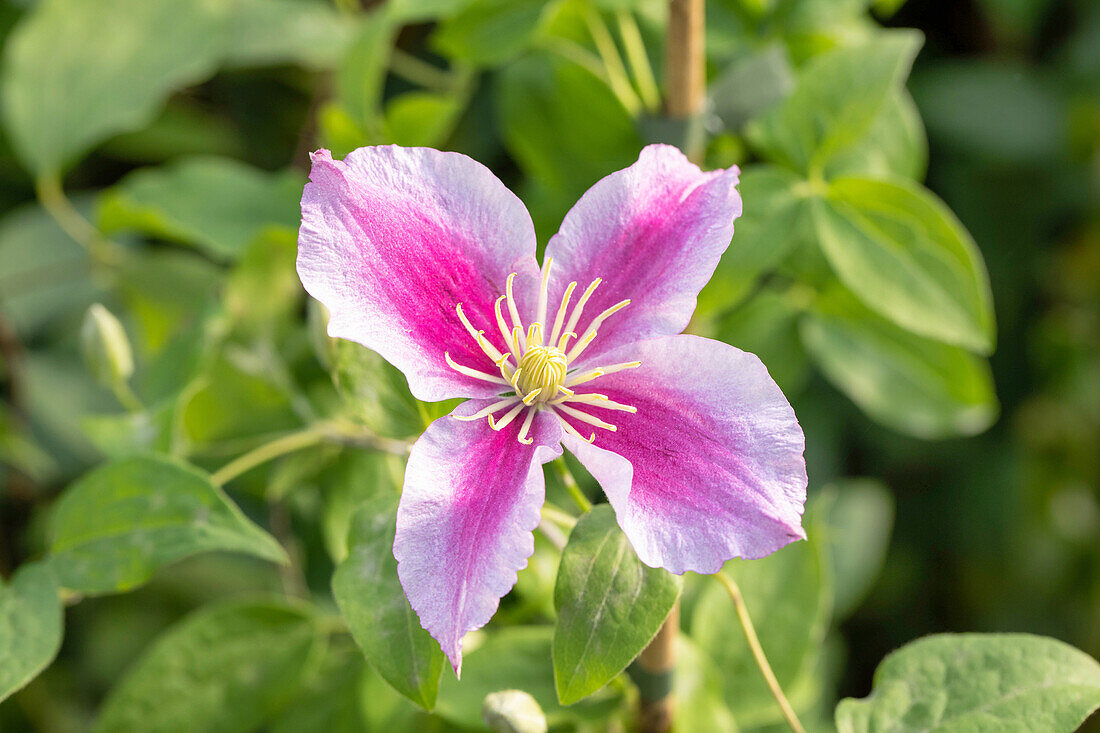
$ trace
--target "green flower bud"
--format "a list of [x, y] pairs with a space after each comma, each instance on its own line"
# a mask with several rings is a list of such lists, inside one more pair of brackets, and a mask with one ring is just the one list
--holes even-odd
[[118, 319], [100, 303], [88, 307], [81, 330], [81, 344], [84, 357], [89, 368], [98, 380], [106, 386], [114, 386], [129, 379], [135, 370], [131, 346], [125, 331]]
[[492, 693], [486, 696], [482, 708], [482, 716], [489, 728], [497, 733], [546, 733], [548, 728], [546, 718], [537, 701], [529, 694], [521, 690], [505, 690]]

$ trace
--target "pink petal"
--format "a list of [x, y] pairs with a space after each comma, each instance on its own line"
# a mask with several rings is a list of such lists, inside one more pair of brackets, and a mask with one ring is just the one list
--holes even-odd
[[618, 426], [617, 432], [596, 429], [597, 440], [593, 446], [566, 435], [565, 444], [602, 485], [622, 527], [643, 563], [679, 574], [688, 571], [711, 574], [732, 557], [760, 558], [805, 535], [801, 523], [807, 485], [803, 434], [792, 409], [757, 357], [717, 341], [682, 335], [649, 340], [611, 356], [615, 361], [642, 360], [642, 367], [605, 376], [590, 383], [592, 391], [605, 394], [612, 400], [637, 407], [635, 414], [590, 407], [582, 409]]
[[735, 188], [740, 171], [736, 168], [703, 173], [672, 145], [651, 145], [645, 148], [634, 165], [605, 177], [590, 188], [566, 216], [559, 232], [550, 240], [546, 254], [553, 259], [550, 303], [557, 305], [570, 281], [579, 283], [573, 302], [595, 277], [604, 279], [587, 305], [577, 333], [581, 336], [588, 320], [624, 299], [633, 299], [630, 306], [614, 315], [599, 329], [599, 336], [584, 354], [585, 363], [615, 348], [647, 338], [683, 332], [695, 308], [697, 295], [710, 278], [732, 237], [734, 220], [741, 212], [741, 199]]
[[461, 666], [461, 646], [464, 633], [486, 625], [534, 551], [533, 530], [539, 525], [545, 485], [541, 465], [561, 455], [561, 425], [548, 413], [538, 413], [531, 427], [532, 445], [521, 445], [517, 439], [523, 415], [498, 432], [492, 430], [485, 419], [469, 422], [456, 420], [452, 415], [469, 415], [491, 403], [485, 400], [472, 400], [460, 406], [449, 416], [435, 421], [415, 444], [408, 463], [398, 512], [394, 549], [400, 581], [424, 628], [439, 642], [458, 674]]
[[492, 319], [492, 306], [511, 272], [519, 272], [516, 294], [525, 317], [538, 284], [534, 229], [524, 205], [488, 169], [464, 155], [427, 149], [390, 146], [361, 148], [336, 162], [325, 149], [312, 155], [311, 182], [304, 188], [297, 268], [305, 289], [330, 309], [329, 335], [355, 341], [375, 350], [405, 374], [415, 397], [428, 401], [465, 396], [491, 396], [502, 390], [489, 383], [459, 374], [448, 367], [443, 356], [447, 351], [456, 362], [491, 374], [498, 370], [460, 323], [455, 308], [460, 302], [467, 316], [499, 349], [504, 346]]

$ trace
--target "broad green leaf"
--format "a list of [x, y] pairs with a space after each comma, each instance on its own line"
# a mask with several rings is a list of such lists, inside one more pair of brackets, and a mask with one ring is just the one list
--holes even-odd
[[0, 581], [0, 702], [23, 687], [51, 663], [61, 646], [63, 627], [63, 611], [56, 579], [46, 563], [35, 563], [22, 566], [7, 585]]
[[135, 731], [174, 733], [185, 729], [227, 733], [254, 729], [272, 716], [289, 693], [301, 686], [304, 665], [320, 633], [309, 613], [300, 607], [274, 601], [232, 601], [200, 609], [163, 634], [130, 669], [109, 694], [93, 729], [96, 733]]
[[961, 348], [926, 339], [903, 330], [870, 311], [849, 294], [839, 289], [819, 299], [811, 316], [802, 322], [802, 340], [808, 352], [827, 378], [873, 419], [906, 434], [924, 438], [934, 438], [976, 434], [990, 425], [999, 413], [990, 370], [986, 362]]
[[270, 347], [247, 350], [233, 346], [208, 366], [180, 407], [179, 420], [180, 435], [195, 447], [210, 450], [219, 449], [226, 440], [267, 437], [274, 433], [300, 428], [303, 423], [279, 353]]
[[800, 339], [799, 326], [801, 308], [796, 299], [798, 291], [779, 293], [772, 290], [762, 290], [726, 316], [718, 326], [716, 335], [721, 340], [743, 350], [757, 355], [768, 369], [769, 373], [786, 395], [791, 396], [800, 392], [809, 376], [810, 364]]
[[688, 636], [681, 634], [677, 640], [675, 673], [673, 677], [673, 693], [677, 702], [677, 729], [684, 731], [705, 731], [709, 733], [737, 733], [738, 727], [723, 698], [723, 674], [706, 653], [698, 648]]
[[[27, 205], [12, 210], [0, 220], [0, 314], [21, 337], [25, 338], [65, 317], [73, 319], [100, 296], [100, 291], [91, 278], [91, 262], [86, 251], [66, 233], [38, 205]], [[77, 209], [86, 214], [89, 207], [82, 200]]]
[[565, 213], [590, 186], [605, 175], [628, 166], [636, 160], [641, 141], [631, 116], [611, 93], [606, 84], [587, 70], [575, 64], [543, 54], [532, 54], [509, 65], [500, 72], [498, 102], [505, 144], [529, 180], [537, 182], [544, 201], [533, 201], [526, 197], [540, 231], [556, 229]]
[[596, 709], [599, 703], [585, 701], [567, 709], [558, 702], [551, 659], [551, 639], [553, 631], [551, 626], [512, 626], [496, 630], [486, 636], [481, 644], [464, 655], [461, 682], [451, 674], [445, 674], [440, 687], [435, 714], [464, 728], [487, 730], [480, 713], [483, 700], [490, 693], [507, 689], [520, 689], [532, 695], [546, 714], [549, 725], [554, 726]]
[[902, 327], [917, 334], [982, 353], [991, 353], [995, 338], [994, 316], [988, 278], [981, 255], [969, 234], [944, 203], [920, 185], [903, 179], [884, 181], [859, 178], [842, 178], [830, 182], [827, 200], [814, 201], [813, 212], [820, 247], [841, 281], [867, 305]]
[[432, 42], [436, 49], [449, 58], [479, 66], [491, 67], [501, 65], [513, 59], [527, 48], [539, 30], [544, 18], [548, 0], [472, 0], [457, 14], [442, 21], [433, 35]]
[[339, 68], [336, 77], [336, 85], [341, 109], [348, 115], [352, 124], [368, 128], [376, 125], [380, 112], [382, 93], [395, 37], [399, 28], [386, 13], [371, 13], [362, 23]]
[[396, 495], [400, 492], [404, 462], [403, 457], [375, 451], [343, 451], [336, 462], [322, 474], [318, 482], [324, 489], [324, 509], [322, 519], [322, 527], [326, 548], [336, 565], [344, 561], [349, 551], [349, 534], [356, 511], [361, 504], [387, 493]]
[[313, 67], [329, 67], [339, 59], [351, 36], [350, 22], [326, 6], [289, 0], [196, 0], [184, 3], [173, 0], [41, 0], [13, 32], [5, 48], [2, 81], [3, 115], [17, 155], [34, 175], [57, 175], [91, 148], [115, 134], [138, 130], [153, 120], [171, 92], [208, 78], [221, 64], [244, 65], [296, 62]]
[[914, 642], [887, 656], [875, 672], [872, 694], [865, 699], [842, 699], [836, 710], [836, 723], [840, 733], [978, 733], [989, 730], [1004, 733], [1062, 733], [1075, 730], [1092, 712], [1100, 708], [1100, 664], [1090, 656], [1058, 640], [1024, 634], [945, 634], [926, 637]]
[[231, 9], [225, 25], [225, 63], [230, 66], [262, 66], [295, 63], [308, 68], [327, 69], [335, 67], [352, 40], [356, 30], [356, 23], [346, 14], [340, 12], [331, 3], [303, 2], [299, 0], [231, 0], [228, 4]]
[[147, 581], [158, 568], [190, 556], [207, 551], [236, 551], [276, 562], [286, 562], [286, 556], [277, 541], [249, 520], [203, 472], [172, 459], [151, 456], [120, 459], [93, 470], [70, 487], [56, 505], [51, 524], [51, 564], [62, 586], [85, 595], [129, 590]]
[[[780, 684], [797, 710], [810, 702], [817, 693], [814, 669], [827, 628], [832, 595], [817, 527], [808, 527], [811, 540], [794, 543], [763, 559], [730, 561], [723, 570], [738, 582], [761, 643]], [[722, 672], [725, 703], [742, 728], [782, 721], [781, 714], [753, 658], [727, 592], [717, 581], [710, 580], [697, 603], [692, 621], [692, 637], [698, 648], [708, 654]]]
[[108, 233], [124, 230], [137, 231], [149, 236], [191, 244], [213, 256], [232, 259], [239, 257], [252, 239], [265, 227], [280, 227], [289, 231], [296, 231], [300, 218], [299, 202], [304, 181], [300, 173], [291, 171], [275, 174], [264, 172], [232, 159], [198, 156], [179, 160], [161, 168], [140, 170], [131, 174], [102, 196], [98, 214], [100, 226]]
[[787, 97], [794, 87], [794, 73], [786, 53], [781, 45], [776, 44], [733, 60], [709, 86], [708, 93], [712, 108], [726, 130], [738, 131], [746, 121], [766, 112]]
[[595, 506], [578, 521], [563, 552], [555, 588], [555, 603], [558, 613], [553, 642], [553, 659], [557, 694], [562, 704], [569, 705], [597, 691], [624, 670], [654, 637], [675, 603], [680, 591], [680, 579], [659, 568], [649, 568], [640, 561], [618, 525], [610, 505]]
[[846, 150], [838, 153], [825, 168], [825, 177], [854, 176], [872, 178], [884, 178], [901, 177], [919, 181], [924, 179], [928, 160], [928, 147], [927, 138], [920, 114], [911, 96], [904, 90], [897, 90], [889, 96], [866, 135]]
[[835, 594], [834, 603], [835, 615], [838, 619], [847, 617], [863, 599], [880, 573], [885, 562], [894, 519], [894, 499], [888, 489], [879, 482], [872, 479], [844, 479], [824, 488], [820, 495], [824, 502], [827, 554], [830, 560]]
[[226, 312], [239, 333], [269, 335], [281, 325], [288, 325], [292, 320], [296, 322], [303, 298], [303, 291], [296, 272], [297, 238], [293, 229], [271, 228], [263, 231], [247, 245], [224, 285], [223, 300]]
[[363, 504], [353, 518], [349, 539], [350, 551], [333, 576], [332, 585], [337, 602], [353, 636], [374, 668], [396, 689], [424, 708], [430, 709], [434, 706], [445, 658], [438, 644], [421, 626], [405, 595], [399, 580], [393, 550], [398, 494], [386, 492]]
[[386, 14], [392, 19], [401, 23], [411, 23], [422, 22], [440, 18], [451, 17], [471, 4], [472, 0], [387, 0], [386, 5]]
[[375, 352], [353, 342], [341, 339], [330, 341], [333, 381], [345, 402], [345, 406], [350, 416], [381, 435], [400, 438], [419, 434], [426, 426], [420, 414], [417, 402], [410, 392], [404, 375]]
[[297, 694], [295, 702], [288, 708], [280, 711], [269, 727], [270, 733], [361, 733], [365, 730], [373, 730], [366, 723], [365, 700], [369, 699], [372, 707], [376, 704], [376, 700], [365, 697], [365, 662], [355, 648], [333, 648], [325, 657], [319, 670], [305, 689]]
[[455, 95], [429, 92], [416, 91], [405, 93], [394, 98], [388, 103], [385, 113], [386, 124], [389, 138], [395, 144], [412, 147], [425, 146], [439, 146], [448, 136], [462, 110], [462, 100]]
[[835, 50], [812, 59], [801, 71], [795, 90], [784, 104], [751, 123], [747, 131], [751, 142], [769, 159], [803, 172], [823, 168], [835, 154], [847, 148], [866, 134], [893, 90], [900, 88], [921, 42], [920, 35], [910, 30], [878, 33], [874, 39], [865, 43]]
[[749, 291], [759, 277], [779, 264], [798, 244], [812, 236], [807, 182], [790, 171], [773, 165], [750, 166], [742, 173], [738, 187], [743, 203], [743, 214], [735, 223], [734, 235], [712, 278], [700, 294], [696, 318], [717, 315], [734, 304]]
[[2, 93], [4, 116], [14, 149], [26, 167], [37, 175], [57, 174], [87, 150], [113, 134], [137, 129], [153, 119], [164, 100], [173, 90], [197, 82], [214, 72], [223, 49], [222, 27], [213, 0], [183, 3], [172, 0], [43, 0], [36, 4], [10, 36], [5, 46]]

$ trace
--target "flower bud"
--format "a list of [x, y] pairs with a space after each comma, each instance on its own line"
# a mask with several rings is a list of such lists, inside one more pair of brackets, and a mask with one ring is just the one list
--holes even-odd
[[486, 695], [482, 708], [482, 716], [489, 728], [497, 733], [546, 733], [548, 726], [545, 716], [538, 703], [530, 694], [521, 690], [503, 690]]
[[97, 303], [90, 306], [86, 312], [81, 331], [81, 345], [86, 364], [98, 380], [107, 387], [128, 380], [135, 370], [131, 346], [123, 326], [116, 317], [101, 304]]

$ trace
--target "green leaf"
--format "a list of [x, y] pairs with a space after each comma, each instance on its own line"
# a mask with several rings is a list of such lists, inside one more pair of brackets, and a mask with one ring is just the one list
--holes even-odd
[[0, 702], [23, 687], [51, 663], [61, 646], [63, 627], [63, 608], [59, 599], [57, 582], [50, 567], [44, 563], [34, 563], [22, 566], [15, 574], [9, 584], [5, 585], [0, 580]]
[[463, 108], [462, 100], [453, 94], [416, 91], [402, 94], [393, 98], [386, 107], [385, 118], [390, 140], [395, 144], [414, 147], [421, 146], [437, 146], [446, 139], [453, 128]]
[[801, 310], [795, 300], [793, 292], [779, 293], [772, 290], [761, 290], [722, 320], [717, 330], [717, 338], [743, 350], [757, 355], [768, 369], [769, 373], [786, 395], [791, 396], [801, 391], [809, 375], [810, 363], [801, 342], [799, 327]]
[[430, 709], [434, 706], [445, 658], [437, 642], [421, 627], [419, 619], [409, 604], [399, 580], [393, 550], [398, 494], [386, 493], [364, 503], [354, 516], [349, 539], [350, 553], [337, 569], [332, 580], [334, 596], [353, 636], [374, 668], [397, 690], [424, 708]]
[[255, 729], [277, 711], [289, 692], [300, 687], [303, 667], [319, 634], [310, 615], [304, 609], [281, 602], [233, 601], [201, 609], [170, 629], [149, 648], [108, 695], [94, 728], [95, 733], [109, 733], [136, 730], [167, 733], [185, 730], [229, 732]]
[[678, 731], [705, 731], [709, 733], [737, 733], [738, 727], [724, 701], [722, 692], [723, 678], [722, 672], [704, 651], [700, 650], [688, 636], [681, 634], [677, 640], [675, 673], [673, 677], [673, 693], [678, 704], [676, 714]]
[[887, 656], [875, 672], [872, 695], [864, 699], [842, 699], [836, 710], [836, 723], [840, 733], [910, 732], [975, 733], [994, 730], [1004, 733], [1061, 733], [1074, 730], [1100, 706], [1100, 664], [1088, 655], [1056, 639], [1022, 634], [943, 634], [920, 639]]
[[342, 108], [356, 125], [365, 126], [374, 124], [380, 112], [382, 93], [394, 41], [399, 28], [386, 13], [372, 13], [366, 17], [337, 72], [336, 85]]
[[263, 66], [295, 63], [308, 68], [321, 69], [333, 68], [342, 58], [356, 31], [356, 24], [351, 17], [338, 11], [334, 5], [326, 3], [306, 2], [299, 0], [232, 0], [229, 4], [232, 8], [226, 27], [226, 64], [232, 66]]
[[708, 89], [711, 106], [726, 130], [738, 131], [745, 122], [767, 111], [785, 99], [794, 88], [794, 73], [784, 48], [777, 43], [765, 48], [735, 59], [729, 63]]
[[551, 727], [572, 719], [579, 714], [597, 709], [597, 705], [585, 701], [567, 709], [558, 702], [551, 659], [552, 628], [548, 626], [510, 626], [485, 636], [483, 642], [464, 656], [461, 682], [450, 674], [444, 675], [440, 688], [435, 714], [464, 728], [487, 730], [480, 713], [486, 695], [504, 689], [520, 689], [532, 695], [543, 710]]
[[364, 679], [366, 674], [365, 663], [355, 649], [333, 649], [326, 656], [319, 671], [309, 685], [296, 696], [296, 700], [289, 708], [282, 710], [268, 728], [271, 733], [360, 733], [365, 730], [372, 730], [367, 723], [364, 699], [369, 699], [372, 707], [377, 705], [377, 699], [365, 698]]
[[402, 373], [383, 359], [379, 354], [356, 343], [341, 339], [331, 340], [332, 377], [351, 417], [383, 436], [401, 438], [419, 434], [426, 426], [420, 415], [417, 402], [409, 390], [407, 381]]
[[825, 168], [825, 177], [830, 178], [849, 176], [876, 178], [902, 177], [920, 181], [925, 177], [928, 159], [928, 145], [925, 130], [917, 106], [906, 90], [897, 90], [889, 96], [866, 135], [846, 150], [837, 154]]
[[213, 256], [232, 259], [239, 257], [253, 238], [264, 228], [277, 227], [295, 232], [300, 219], [299, 203], [304, 180], [299, 172], [266, 173], [232, 159], [203, 156], [182, 159], [160, 168], [139, 170], [129, 175], [102, 196], [98, 213], [100, 227], [108, 234], [123, 230], [140, 232], [149, 236], [190, 244]]
[[113, 135], [137, 130], [151, 122], [172, 92], [207, 78], [224, 62], [234, 66], [295, 62], [313, 67], [329, 67], [339, 59], [351, 36], [351, 24], [330, 8], [291, 0], [210, 0], [182, 3], [172, 0], [45, 0], [37, 3], [11, 35], [5, 49], [2, 82], [3, 114], [16, 154], [34, 175], [57, 175], [87, 151]]
[[433, 34], [432, 43], [439, 52], [452, 59], [483, 67], [499, 66], [513, 59], [526, 49], [541, 27], [548, 0], [472, 0], [457, 14], [444, 20]]
[[500, 71], [498, 101], [505, 142], [509, 151], [529, 180], [537, 182], [543, 201], [524, 196], [541, 231], [559, 225], [565, 212], [591, 185], [604, 176], [635, 162], [641, 141], [631, 116], [603, 82], [589, 71], [575, 64], [542, 54], [534, 54], [510, 64]]
[[872, 479], [845, 479], [822, 489], [820, 496], [824, 499], [827, 495], [825, 514], [827, 554], [830, 560], [835, 593], [834, 606], [836, 618], [846, 618], [864, 598], [881, 571], [885, 561], [894, 519], [895, 510], [893, 496], [884, 485]]
[[995, 338], [995, 325], [988, 277], [980, 254], [969, 234], [944, 203], [920, 185], [903, 179], [880, 181], [858, 178], [843, 178], [830, 182], [827, 200], [814, 200], [813, 213], [820, 246], [839, 279], [867, 305], [902, 327], [917, 334], [982, 353], [991, 353]]
[[[68, 235], [38, 206], [33, 204], [13, 209], [0, 220], [0, 314], [23, 339], [60, 320], [80, 313], [101, 295], [91, 276], [90, 260], [86, 251]], [[77, 208], [84, 214], [88, 208], [82, 201]]]
[[578, 521], [563, 552], [555, 589], [555, 603], [558, 613], [553, 642], [553, 659], [557, 694], [562, 704], [569, 705], [597, 691], [623, 671], [654, 637], [680, 595], [680, 580], [662, 569], [646, 567], [638, 558], [617, 523], [612, 508], [607, 504], [594, 507]]
[[806, 182], [791, 171], [772, 165], [749, 166], [742, 174], [738, 187], [743, 203], [743, 214], [735, 223], [734, 235], [729, 248], [724, 254], [712, 278], [699, 297], [697, 318], [718, 313], [734, 304], [749, 291], [760, 275], [775, 267], [801, 242], [809, 239], [811, 218]]
[[796, 89], [784, 104], [751, 123], [747, 129], [749, 139], [767, 158], [804, 172], [823, 168], [835, 154], [847, 148], [866, 134], [891, 93], [902, 84], [921, 42], [920, 35], [912, 31], [881, 32], [864, 44], [841, 48], [813, 58], [800, 73]]
[[159, 567], [207, 551], [236, 551], [276, 562], [286, 562], [286, 555], [276, 540], [246, 518], [221, 490], [212, 484], [206, 474], [185, 464], [161, 457], [130, 457], [105, 464], [81, 478], [65, 492], [55, 508], [51, 524], [51, 563], [62, 586], [85, 595], [129, 590], [147, 581]]
[[[827, 628], [831, 599], [822, 549], [816, 528], [807, 528], [812, 540], [792, 544], [763, 559], [730, 561], [724, 569], [739, 584], [762, 646], [780, 684], [797, 709], [812, 701], [817, 690], [814, 669]], [[742, 728], [782, 721], [781, 714], [754, 660], [726, 590], [716, 581], [711, 580], [695, 606], [691, 628], [692, 637], [698, 647], [709, 655], [723, 673], [725, 702]]]
[[858, 302], [850, 293], [838, 289], [819, 298], [811, 315], [802, 324], [803, 344], [826, 377], [873, 419], [906, 434], [924, 438], [934, 438], [976, 434], [990, 425], [999, 413], [989, 366], [985, 361], [960, 348], [923, 338], [903, 330], [875, 314]]
[[16, 154], [35, 175], [56, 174], [90, 148], [115, 133], [138, 129], [153, 119], [164, 100], [174, 90], [203, 79], [213, 72], [222, 53], [223, 43], [218, 14], [212, 11], [212, 3], [180, 3], [173, 0], [44, 0], [36, 4], [10, 36], [5, 46], [2, 93], [4, 116]]

